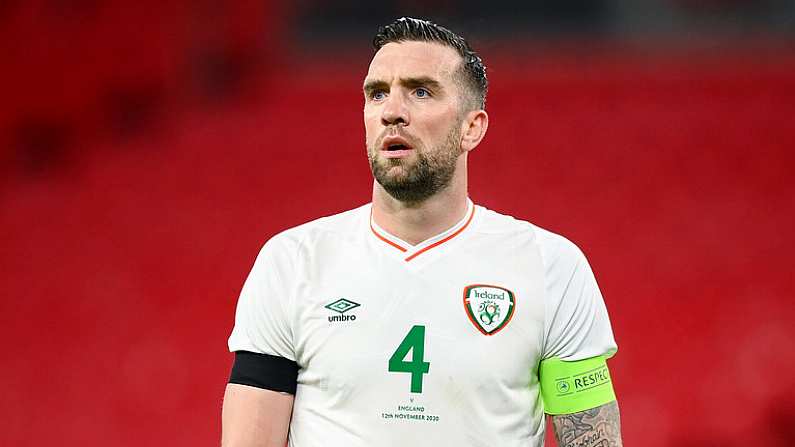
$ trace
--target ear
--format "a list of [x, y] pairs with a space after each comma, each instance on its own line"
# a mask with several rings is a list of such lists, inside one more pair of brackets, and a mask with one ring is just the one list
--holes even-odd
[[462, 123], [462, 127], [461, 148], [463, 152], [467, 152], [476, 148], [485, 135], [487, 130], [489, 121], [487, 111], [480, 109], [478, 110], [474, 110], [467, 113]]

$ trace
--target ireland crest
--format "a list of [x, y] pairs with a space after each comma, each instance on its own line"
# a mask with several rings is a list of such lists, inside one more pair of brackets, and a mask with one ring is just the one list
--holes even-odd
[[465, 309], [470, 320], [480, 332], [486, 335], [494, 335], [507, 325], [514, 313], [515, 299], [512, 292], [502, 287], [478, 284], [465, 287], [463, 295]]

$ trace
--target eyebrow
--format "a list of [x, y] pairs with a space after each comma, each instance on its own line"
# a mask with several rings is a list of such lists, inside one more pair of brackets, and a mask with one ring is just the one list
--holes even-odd
[[[400, 78], [399, 83], [406, 88], [427, 87], [433, 90], [439, 91], [443, 90], [441, 83], [433, 78], [425, 76], [420, 77], [404, 78]], [[376, 91], [389, 89], [389, 85], [386, 81], [374, 79], [376, 80], [367, 80], [363, 87], [364, 92], [369, 96], [372, 93]]]

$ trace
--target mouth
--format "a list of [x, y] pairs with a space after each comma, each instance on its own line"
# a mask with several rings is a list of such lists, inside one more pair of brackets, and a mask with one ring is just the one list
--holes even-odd
[[384, 138], [380, 147], [383, 155], [388, 158], [394, 158], [406, 156], [412, 152], [413, 148], [404, 137], [397, 136], [389, 136]]

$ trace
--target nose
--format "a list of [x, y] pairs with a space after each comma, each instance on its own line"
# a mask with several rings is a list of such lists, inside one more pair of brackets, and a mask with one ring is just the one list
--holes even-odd
[[385, 101], [382, 110], [381, 119], [383, 126], [392, 126], [400, 124], [407, 126], [410, 122], [409, 112], [405, 100], [400, 92], [396, 91], [391, 95], [389, 95]]

